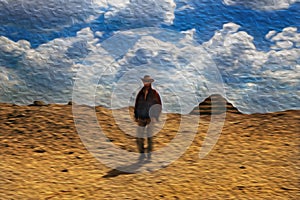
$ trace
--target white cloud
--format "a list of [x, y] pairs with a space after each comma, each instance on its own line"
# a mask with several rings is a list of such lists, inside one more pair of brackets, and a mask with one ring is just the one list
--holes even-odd
[[107, 0], [107, 4], [112, 7], [116, 9], [118, 8], [120, 9], [126, 7], [129, 3], [130, 5], [130, 0]]
[[253, 73], [252, 66], [256, 66], [255, 68], [259, 67], [262, 63], [266, 61], [267, 57], [263, 52], [258, 52], [253, 42], [253, 37], [249, 35], [243, 31], [238, 31], [240, 26], [233, 23], [223, 24], [223, 29], [215, 33], [215, 34], [209, 41], [202, 44], [205, 49], [214, 57], [220, 69], [224, 71], [229, 74], [240, 73]]
[[103, 36], [104, 32], [96, 31], [95, 33], [95, 37], [96, 36], [101, 38]]
[[268, 33], [266, 37], [276, 43], [276, 50], [272, 50], [268, 52], [258, 51], [253, 43], [253, 37], [242, 31], [238, 30], [239, 26], [233, 23], [229, 23], [224, 25], [222, 30], [216, 32], [210, 41], [202, 44], [208, 52], [209, 51], [221, 72], [226, 83], [227, 92], [227, 96], [241, 111], [250, 113], [255, 112], [263, 112], [276, 111], [282, 109], [288, 109], [295, 108], [295, 101], [288, 102], [282, 98], [277, 98], [282, 95], [288, 99], [292, 98], [300, 100], [297, 96], [297, 89], [300, 85], [299, 76], [297, 70], [299, 71], [300, 49], [293, 45], [300, 41], [296, 28], [288, 27], [279, 33], [272, 31]]
[[194, 10], [195, 9], [192, 4], [194, 3], [188, 0], [174, 0], [176, 4], [176, 11], [190, 10]]
[[289, 49], [293, 47], [295, 47], [299, 48], [300, 38], [300, 33], [297, 32], [297, 28], [295, 27], [287, 27], [283, 29], [282, 32], [278, 33], [274, 31], [270, 31], [266, 36], [266, 40], [267, 39], [275, 43], [275, 45], [270, 48], [275, 49]]
[[232, 6], [239, 5], [252, 9], [257, 10], [276, 10], [285, 9], [289, 8], [290, 5], [296, 2], [299, 2], [299, 0], [250, 0], [252, 1], [244, 0], [223, 0], [223, 2], [224, 4]]
[[[23, 91], [18, 94], [17, 97], [10, 99], [15, 103], [30, 103], [37, 98], [52, 102], [65, 102], [71, 99], [72, 79], [74, 75], [73, 67], [76, 63], [83, 62], [84, 59], [90, 52], [95, 51], [98, 40], [94, 38], [93, 33], [88, 27], [78, 32], [76, 37], [70, 38], [59, 38], [42, 45], [35, 49], [30, 48], [29, 43], [25, 41], [14, 42], [4, 37], [0, 38], [1, 49], [0, 64], [8, 70], [6, 73], [2, 73], [1, 81], [6, 83], [11, 87], [12, 83], [22, 83], [17, 86], [19, 91]], [[6, 94], [2, 98], [6, 98], [16, 92], [16, 84], [14, 84], [14, 89], [6, 90]]]
[[176, 5], [173, 0], [130, 0], [128, 4], [120, 8], [118, 7], [113, 7], [111, 11], [105, 13], [106, 22], [109, 23], [118, 22], [127, 27], [154, 26], [164, 23], [165, 24], [172, 24], [174, 19], [174, 12]]
[[273, 30], [269, 31], [267, 35], [264, 37], [269, 40], [270, 39], [274, 36], [277, 32]]
[[47, 0], [33, 0], [29, 1], [23, 0], [16, 0], [12, 1], [0, 0], [0, 23], [3, 25], [15, 26], [17, 28], [24, 28], [31, 31], [36, 31], [55, 30], [60, 29], [66, 26], [70, 26], [73, 24], [86, 22], [95, 18], [99, 16], [107, 6], [106, 1], [104, 0], [71, 0], [67, 1]]
[[0, 66], [3, 65], [8, 66], [6, 67], [11, 67], [22, 58], [23, 55], [26, 50], [30, 49], [30, 44], [28, 41], [22, 40], [21, 40], [17, 42], [12, 41], [7, 38], [3, 36], [0, 36]]

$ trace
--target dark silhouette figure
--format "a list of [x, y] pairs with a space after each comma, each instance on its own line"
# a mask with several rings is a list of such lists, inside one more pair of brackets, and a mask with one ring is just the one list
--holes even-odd
[[[138, 123], [137, 132], [137, 140], [136, 140], [138, 148], [140, 155], [139, 159], [142, 160], [147, 156], [147, 160], [151, 160], [152, 145], [152, 140], [154, 124], [159, 120], [159, 116], [161, 112], [162, 108], [162, 104], [160, 96], [157, 91], [152, 88], [151, 83], [155, 81], [149, 75], [145, 75], [142, 79], [144, 86], [139, 92], [136, 98], [134, 112], [135, 121]], [[147, 148], [144, 147], [144, 141], [147, 137]], [[145, 150], [147, 150], [147, 154], [145, 154]]]

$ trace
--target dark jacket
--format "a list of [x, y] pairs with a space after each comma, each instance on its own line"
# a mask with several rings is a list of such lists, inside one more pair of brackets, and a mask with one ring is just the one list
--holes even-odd
[[[145, 99], [145, 91], [146, 87], [143, 87], [139, 92], [136, 98], [134, 111], [134, 115], [136, 120], [141, 119], [150, 119], [150, 117], [153, 117], [157, 119], [158, 120], [160, 114], [162, 109], [162, 104], [161, 99], [157, 91], [149, 87], [147, 95]], [[151, 111], [150, 109], [151, 107]], [[150, 110], [150, 114], [149, 112]]]

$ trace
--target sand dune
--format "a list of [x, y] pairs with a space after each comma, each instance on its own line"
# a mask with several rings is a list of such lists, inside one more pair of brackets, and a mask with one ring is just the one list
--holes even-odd
[[[73, 119], [71, 105], [21, 106], [6, 104], [0, 104], [0, 121], [1, 125], [0, 136], [1, 156], [0, 169], [0, 199], [273, 199], [300, 199], [299, 127], [300, 111], [288, 111], [265, 114], [257, 114], [247, 115], [228, 111], [222, 133], [217, 143], [208, 156], [203, 159], [199, 159], [199, 150], [204, 139], [209, 125], [210, 117], [209, 113], [201, 115], [198, 131], [193, 143], [181, 157], [170, 165], [166, 166], [159, 170], [142, 173], [128, 173], [110, 168], [100, 162], [88, 152], [77, 134]], [[123, 133], [115, 123], [112, 117], [112, 111], [106, 108], [96, 107], [96, 114], [100, 124], [106, 131], [107, 137], [117, 146], [130, 152], [137, 152], [134, 137]], [[168, 114], [163, 128], [154, 138], [155, 151], [162, 148], [175, 136], [180, 118], [179, 114]]]

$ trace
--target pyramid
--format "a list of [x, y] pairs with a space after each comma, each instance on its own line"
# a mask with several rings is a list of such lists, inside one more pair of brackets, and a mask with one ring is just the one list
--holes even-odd
[[208, 97], [190, 112], [190, 114], [210, 115], [215, 114], [221, 114], [225, 112], [228, 112], [237, 114], [241, 114], [240, 111], [236, 108], [230, 103], [222, 96], [218, 94], [214, 94]]

